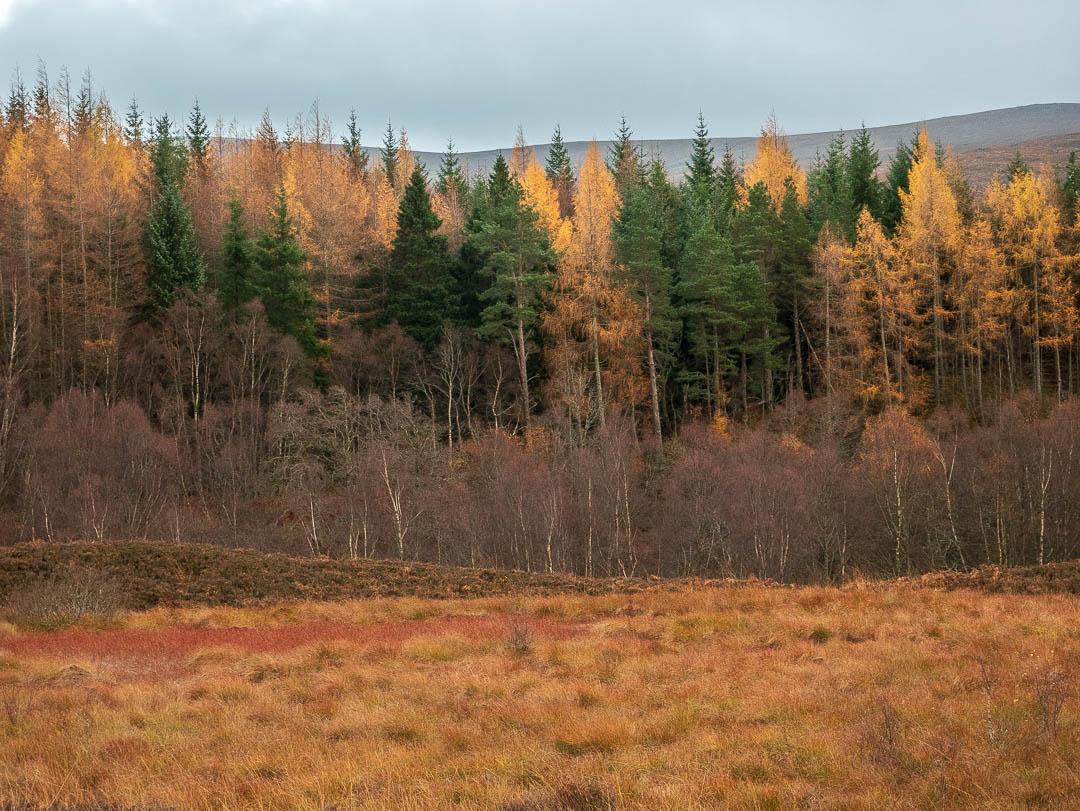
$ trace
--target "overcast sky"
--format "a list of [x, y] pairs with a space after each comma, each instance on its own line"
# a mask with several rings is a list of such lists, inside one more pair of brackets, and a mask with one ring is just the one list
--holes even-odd
[[1080, 101], [1080, 4], [1075, 0], [898, 0], [782, 0], [737, 2], [684, 0], [489, 2], [485, 0], [138, 0], [0, 0], [0, 66], [32, 83], [40, 57], [53, 77], [66, 65], [76, 80], [88, 67], [116, 107], [124, 108], [133, 93], [148, 112], [184, 116], [197, 95], [207, 116], [252, 126], [267, 105], [279, 126], [317, 98], [339, 133], [350, 108], [356, 108], [368, 144], [377, 142], [388, 118], [408, 129], [413, 148], [440, 150], [450, 135], [463, 151], [511, 144], [519, 122], [530, 142], [546, 142], [558, 121], [567, 140], [609, 137], [623, 112], [640, 138], [688, 137], [700, 108], [715, 136], [753, 135], [772, 109], [788, 133], [889, 124], [1038, 102]]

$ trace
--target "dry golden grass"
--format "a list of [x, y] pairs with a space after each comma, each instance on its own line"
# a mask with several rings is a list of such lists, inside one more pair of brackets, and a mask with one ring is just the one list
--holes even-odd
[[606, 808], [967, 807], [1076, 806], [1080, 801], [1080, 731], [1075, 700], [1080, 612], [1078, 597], [1005, 595], [913, 588], [786, 589], [746, 586], [624, 595], [437, 601], [407, 599], [243, 609], [161, 609], [118, 617], [108, 628], [36, 633], [5, 625], [0, 632], [0, 800], [15, 804], [70, 806], [280, 808]]

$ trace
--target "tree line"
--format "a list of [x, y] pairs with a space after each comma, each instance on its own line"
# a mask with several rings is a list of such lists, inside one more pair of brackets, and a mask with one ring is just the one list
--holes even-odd
[[154, 536], [346, 556], [384, 556], [593, 574], [730, 574], [801, 580], [1062, 559], [1076, 554], [1072, 423], [1080, 353], [1076, 353], [1079, 167], [1029, 167], [1018, 157], [976, 195], [952, 152], [917, 131], [883, 167], [868, 131], [838, 136], [807, 170], [798, 165], [774, 119], [763, 127], [754, 157], [742, 166], [728, 148], [718, 155], [699, 116], [687, 167], [669, 167], [640, 149], [624, 119], [606, 155], [594, 143], [575, 167], [557, 127], [543, 165], [522, 136], [488, 173], [471, 174], [450, 144], [430, 177], [413, 156], [406, 131], [388, 125], [378, 152], [364, 148], [355, 113], [338, 137], [316, 104], [279, 134], [267, 112], [254, 134], [208, 122], [197, 102], [185, 123], [145, 118], [136, 101], [118, 115], [86, 75], [76, 89], [65, 72], [53, 83], [43, 67], [29, 90], [17, 75], [0, 120], [0, 501], [6, 540]]

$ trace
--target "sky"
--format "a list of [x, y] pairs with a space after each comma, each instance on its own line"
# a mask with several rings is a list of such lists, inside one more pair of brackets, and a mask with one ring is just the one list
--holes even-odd
[[65, 66], [76, 82], [88, 68], [115, 107], [125, 109], [133, 94], [149, 114], [185, 118], [196, 96], [206, 116], [252, 128], [267, 107], [279, 128], [317, 101], [339, 134], [354, 107], [367, 144], [377, 144], [388, 121], [406, 127], [413, 149], [440, 151], [450, 136], [461, 151], [510, 145], [520, 124], [530, 144], [547, 142], [557, 122], [568, 141], [610, 137], [623, 114], [639, 139], [690, 137], [700, 110], [715, 137], [754, 135], [771, 111], [788, 133], [892, 124], [1032, 103], [1080, 101], [1080, 4], [1075, 0], [906, 0], [886, 3], [879, 0], [665, 0], [490, 2], [486, 0], [119, 0], [0, 0], [0, 68], [32, 85], [40, 59], [53, 80]]

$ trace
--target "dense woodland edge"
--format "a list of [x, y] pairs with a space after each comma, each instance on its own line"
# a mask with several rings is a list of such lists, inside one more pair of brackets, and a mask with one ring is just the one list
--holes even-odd
[[0, 541], [161, 538], [346, 558], [384, 557], [595, 576], [754, 576], [786, 582], [835, 582], [860, 574], [902, 575], [943, 568], [1049, 563], [1080, 555], [1078, 300], [1080, 165], [1028, 167], [1018, 156], [978, 195], [967, 183], [954, 153], [917, 131], [884, 167], [866, 129], [837, 137], [809, 168], [797, 165], [775, 120], [767, 121], [750, 162], [715, 152], [700, 116], [685, 173], [644, 154], [624, 119], [607, 154], [593, 144], [581, 165], [573, 166], [557, 128], [544, 166], [521, 135], [488, 175], [470, 176], [450, 143], [433, 177], [415, 162], [405, 130], [387, 126], [378, 156], [364, 148], [354, 114], [339, 135], [315, 104], [279, 134], [268, 112], [254, 133], [208, 123], [197, 102], [186, 122], [145, 118], [136, 101], [119, 115], [86, 75], [76, 87], [65, 70], [53, 81], [43, 66], [29, 89], [17, 73], [0, 112]]

